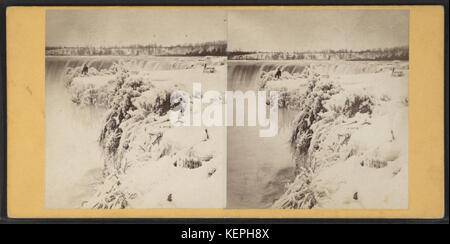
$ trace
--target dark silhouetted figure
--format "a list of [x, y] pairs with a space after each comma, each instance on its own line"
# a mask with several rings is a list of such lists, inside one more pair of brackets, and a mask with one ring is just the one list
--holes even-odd
[[207, 129], [204, 129], [205, 135], [205, 137], [203, 141], [205, 141], [209, 140], [209, 134]]
[[278, 68], [276, 74], [275, 73], [275, 78], [278, 79], [281, 77], [281, 72], [280, 68]]
[[83, 68], [81, 73], [83, 74], [81, 75], [87, 75], [88, 71], [88, 68], [86, 64], [85, 64]]

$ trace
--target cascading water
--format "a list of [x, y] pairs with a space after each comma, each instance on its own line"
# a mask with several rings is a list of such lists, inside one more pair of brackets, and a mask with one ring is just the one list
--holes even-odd
[[[72, 67], [80, 66], [84, 63], [92, 60], [75, 59], [65, 58], [51, 58], [46, 60], [46, 192], [45, 190], [46, 199], [45, 204], [47, 209], [62, 208], [79, 208], [84, 200], [94, 193], [91, 184], [95, 184], [99, 179], [103, 162], [101, 154], [98, 147], [97, 139], [102, 123], [102, 117], [105, 111], [104, 109], [85, 107], [83, 108], [79, 107], [71, 101], [71, 97], [64, 85], [64, 77], [67, 68]], [[64, 172], [72, 172], [69, 174], [61, 174]], [[83, 141], [83, 143], [73, 143], [78, 141]]]
[[[81, 107], [74, 104], [64, 85], [64, 78], [67, 68], [81, 67], [85, 64], [97, 70], [107, 69], [116, 63], [124, 62], [130, 70], [147, 71], [185, 69], [201, 67], [205, 60], [201, 58], [149, 57], [46, 57], [46, 118], [47, 124], [46, 133], [46, 208], [79, 208], [84, 200], [93, 194], [91, 185], [97, 181], [103, 167], [103, 159], [97, 141], [100, 130], [104, 123], [103, 116], [105, 111], [99, 108]], [[283, 193], [285, 184], [293, 179], [295, 165], [292, 161], [289, 140], [291, 132], [291, 124], [296, 114], [295, 110], [279, 109], [279, 132], [277, 136], [266, 138], [259, 137], [259, 127], [228, 127], [227, 133], [228, 193], [228, 208], [267, 208]], [[257, 90], [258, 81], [262, 73], [279, 69], [284, 72], [300, 73], [308, 66], [323, 74], [344, 74], [373, 73], [392, 68], [387, 64], [376, 62], [329, 62], [283, 61], [228, 61], [228, 90]], [[70, 175], [60, 173], [62, 171], [71, 171]]]
[[[283, 192], [285, 184], [293, 179], [294, 166], [290, 151], [289, 137], [291, 130], [291, 122], [294, 118], [296, 112], [285, 109], [279, 109], [278, 119], [279, 125], [279, 130], [277, 136], [263, 138], [259, 136], [260, 127], [243, 126], [245, 127], [228, 127], [227, 133], [228, 137], [227, 142], [228, 147], [227, 160], [228, 170], [227, 187], [227, 208], [268, 208]], [[305, 66], [278, 62], [266, 62], [250, 61], [240, 62], [228, 61], [228, 90], [258, 90], [257, 85], [261, 72], [275, 70], [279, 68], [283, 71], [294, 72], [301, 72]]]
[[[291, 74], [300, 73], [307, 67], [322, 75], [349, 75], [367, 73], [376, 73], [388, 70], [392, 70], [393, 66], [392, 62], [378, 61], [307, 61], [303, 60], [297, 61], [265, 61], [261, 60], [257, 61], [232, 61], [228, 61], [228, 74], [230, 82], [228, 84], [228, 89], [253, 89], [256, 85], [257, 79], [262, 72], [269, 72], [279, 69], [283, 72], [286, 72]], [[408, 63], [404, 62], [399, 65], [402, 69], [408, 69]]]
[[[279, 109], [279, 135], [269, 138], [259, 138], [258, 133], [258, 127], [228, 127], [228, 189], [227, 208], [264, 208], [271, 207], [274, 201], [282, 195], [285, 190], [284, 186], [294, 178], [294, 165], [292, 161], [289, 140], [289, 136], [292, 131], [292, 121], [298, 112], [286, 109]], [[258, 89], [259, 80], [263, 72], [273, 72], [279, 69], [283, 72], [290, 73], [295, 80], [304, 75], [295, 76], [294, 73], [301, 73], [306, 67], [313, 72], [318, 74], [325, 79], [330, 78], [342, 83], [341, 77], [345, 77], [353, 82], [359, 82], [353, 78], [360, 74], [390, 72], [395, 69], [407, 69], [407, 63], [394, 64], [390, 62], [376, 61], [296, 61], [229, 61], [228, 66], [228, 90], [254, 90]]]
[[238, 90], [251, 90], [256, 89], [257, 83], [259, 76], [263, 71], [267, 72], [279, 69], [283, 72], [296, 73], [301, 73], [307, 65], [307, 64], [302, 63], [282, 62], [266, 61], [228, 61], [228, 79], [232, 82], [228, 82], [228, 89], [231, 90], [235, 89]]
[[[98, 138], [104, 123], [105, 109], [91, 106], [79, 106], [71, 101], [71, 96], [65, 86], [64, 78], [68, 68], [81, 67], [86, 64], [90, 69], [94, 68], [99, 71], [105, 69], [109, 69], [113, 64], [122, 62], [132, 70], [146, 70], [144, 71], [183, 69], [190, 68], [198, 59], [171, 58], [139, 57], [46, 57], [46, 183], [45, 204], [47, 209], [64, 208], [80, 208], [85, 200], [95, 193], [93, 185], [101, 181], [101, 174], [104, 164], [103, 156], [98, 144]], [[63, 174], [62, 171], [71, 172], [70, 174]]]
[[109, 69], [114, 63], [125, 63], [130, 70], [148, 71], [163, 70], [176, 70], [192, 68], [206, 60], [199, 58], [169, 57], [143, 57], [99, 56], [72, 57], [60, 56], [50, 56], [46, 58], [46, 75], [54, 75], [55, 72], [64, 72], [64, 68], [82, 67], [85, 63], [88, 67], [92, 67], [99, 71], [103, 69]]

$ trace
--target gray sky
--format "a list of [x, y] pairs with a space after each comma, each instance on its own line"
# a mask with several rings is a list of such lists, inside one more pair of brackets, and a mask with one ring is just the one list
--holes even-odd
[[355, 50], [409, 45], [409, 10], [404, 10], [255, 10], [251, 11], [230, 11], [228, 15], [228, 50], [259, 51], [298, 51], [332, 49], [340, 49], [345, 48]]
[[403, 10], [227, 10], [214, 10], [210, 9], [198, 10], [183, 9], [179, 10], [47, 10], [47, 29], [46, 46], [104, 46], [154, 43], [164, 45], [173, 45], [187, 43], [194, 43], [219, 40], [228, 40], [228, 50], [261, 51], [296, 51], [334, 49], [349, 49], [358, 50], [372, 48], [380, 48], [409, 45], [409, 10]]
[[46, 27], [46, 46], [104, 46], [157, 43], [163, 45], [173, 45], [187, 43], [193, 43], [222, 40], [226, 40], [227, 25], [226, 20], [226, 12], [221, 10], [167, 10], [49, 10], [46, 12], [47, 16]]

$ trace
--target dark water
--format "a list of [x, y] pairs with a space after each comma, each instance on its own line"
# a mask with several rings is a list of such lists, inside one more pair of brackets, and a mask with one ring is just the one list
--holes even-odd
[[[259, 137], [259, 126], [253, 127], [248, 126], [238, 127], [228, 127], [227, 134], [227, 208], [244, 208], [251, 209], [268, 208], [284, 191], [284, 185], [294, 179], [294, 165], [291, 154], [289, 141], [292, 125], [291, 123], [296, 115], [295, 111], [284, 109], [279, 109], [278, 119], [279, 121], [279, 129], [278, 134], [274, 137]], [[228, 62], [228, 90], [255, 90], [261, 71], [267, 71], [274, 70], [278, 68], [291, 72], [301, 72], [305, 66], [292, 64], [269, 62], [271, 63], [259, 62]]]

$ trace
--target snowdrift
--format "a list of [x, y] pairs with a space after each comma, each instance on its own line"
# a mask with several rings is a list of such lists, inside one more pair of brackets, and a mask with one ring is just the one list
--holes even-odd
[[155, 83], [150, 73], [135, 72], [120, 64], [114, 64], [110, 68], [98, 71], [91, 67], [88, 75], [82, 75], [80, 67], [66, 69], [65, 84], [72, 97], [72, 101], [80, 106], [99, 106], [108, 109], [98, 141], [103, 154], [104, 162], [102, 181], [97, 185], [95, 195], [83, 202], [82, 207], [98, 209], [147, 208], [163, 208], [167, 207], [202, 208], [225, 207], [225, 192], [223, 188], [226, 174], [224, 151], [226, 148], [224, 140], [225, 133], [218, 129], [195, 127], [173, 127], [169, 120], [169, 111], [175, 105], [170, 103], [170, 96], [178, 87], [176, 82]]
[[[350, 78], [336, 81], [327, 76], [321, 75], [312, 70], [305, 69], [302, 74], [291, 75], [283, 73], [281, 80], [274, 79], [272, 73], [262, 73], [260, 89], [278, 89], [282, 92], [279, 107], [289, 107], [299, 111], [290, 140], [296, 164], [296, 179], [291, 183], [287, 184], [285, 193], [273, 204], [273, 208], [309, 209], [314, 208], [336, 208], [340, 209], [351, 208], [408, 208], [408, 104], [404, 92], [387, 94], [384, 89], [368, 89], [372, 83], [362, 81], [355, 85], [345, 81]], [[392, 87], [398, 87], [398, 83], [407, 84], [407, 77], [399, 78], [381, 74], [384, 81], [377, 84]], [[356, 79], [365, 77], [352, 75], [352, 83]]]

